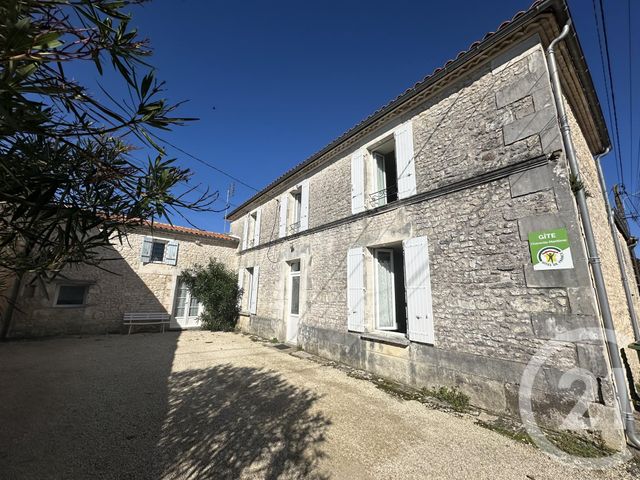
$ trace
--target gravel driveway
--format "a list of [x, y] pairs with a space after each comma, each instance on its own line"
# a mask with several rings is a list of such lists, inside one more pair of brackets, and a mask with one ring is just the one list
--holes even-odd
[[17, 342], [0, 345], [0, 479], [319, 478], [346, 479], [393, 478], [512, 479], [633, 478], [624, 467], [604, 472], [582, 471], [556, 463], [537, 450], [475, 425], [472, 419], [427, 408], [418, 402], [398, 400], [366, 381], [352, 378], [335, 368], [297, 357], [242, 335], [202, 332], [73, 338]]

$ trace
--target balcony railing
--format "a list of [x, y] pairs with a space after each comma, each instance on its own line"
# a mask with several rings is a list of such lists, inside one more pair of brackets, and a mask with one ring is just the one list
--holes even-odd
[[294, 223], [289, 226], [289, 233], [292, 234], [298, 233], [300, 231], [301, 223], [299, 220], [298, 222]]
[[397, 199], [398, 188], [396, 184], [389, 187], [370, 194], [369, 195], [369, 201], [372, 208], [382, 206], [392, 201]]

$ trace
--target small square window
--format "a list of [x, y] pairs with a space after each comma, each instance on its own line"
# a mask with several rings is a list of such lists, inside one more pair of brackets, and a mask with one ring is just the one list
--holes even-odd
[[79, 305], [84, 305], [88, 287], [85, 285], [60, 285], [58, 288], [58, 292], [56, 300], [56, 305], [60, 306]]
[[151, 254], [150, 261], [153, 262], [164, 262], [165, 245], [167, 245], [163, 242], [154, 241], [152, 244]]

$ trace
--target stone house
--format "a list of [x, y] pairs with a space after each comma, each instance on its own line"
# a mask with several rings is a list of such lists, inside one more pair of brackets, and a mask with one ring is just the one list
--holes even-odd
[[[315, 154], [287, 172], [229, 214], [232, 234], [240, 238], [238, 281], [244, 289], [240, 326], [246, 331], [300, 345], [304, 350], [417, 387], [458, 386], [480, 407], [518, 417], [520, 383], [527, 364], [540, 349], [551, 343], [557, 350], [537, 375], [533, 391], [535, 410], [546, 424], [556, 427], [580, 398], [590, 419], [602, 419], [619, 435], [621, 431], [609, 362], [602, 337], [557, 340], [558, 335], [579, 328], [602, 332], [602, 325], [556, 113], [545, 50], [570, 17], [565, 1], [545, 0], [520, 13]], [[605, 121], [574, 30], [558, 47], [558, 63], [571, 130], [582, 174], [616, 324], [626, 332], [630, 321], [593, 156], [604, 152], [610, 143]], [[559, 230], [566, 233], [570, 248], [557, 253], [565, 265], [545, 268], [531, 254], [530, 236]], [[592, 372], [591, 380], [561, 389], [560, 378], [572, 366]]]
[[203, 307], [178, 280], [180, 272], [196, 264], [206, 264], [209, 258], [215, 258], [233, 270], [237, 268], [236, 249], [238, 241], [228, 235], [159, 223], [155, 223], [152, 227], [139, 227], [129, 233], [124, 242], [113, 241], [110, 248], [105, 248], [103, 267], [114, 273], [108, 273], [94, 266], [84, 265], [69, 267], [54, 281], [43, 286], [24, 282], [9, 335], [15, 338], [62, 334], [99, 334], [120, 332], [123, 328], [123, 314], [129, 312], [152, 312], [171, 313], [171, 328], [193, 328], [198, 326], [198, 315]]

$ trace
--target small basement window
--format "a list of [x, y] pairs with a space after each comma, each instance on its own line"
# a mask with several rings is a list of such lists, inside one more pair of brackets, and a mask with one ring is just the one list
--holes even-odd
[[373, 185], [370, 200], [373, 208], [385, 205], [398, 199], [397, 171], [395, 145], [395, 140], [392, 138], [371, 150], [371, 155], [373, 159]]
[[59, 285], [57, 292], [55, 306], [73, 306], [84, 305], [86, 300], [86, 296], [88, 289], [88, 285]]

